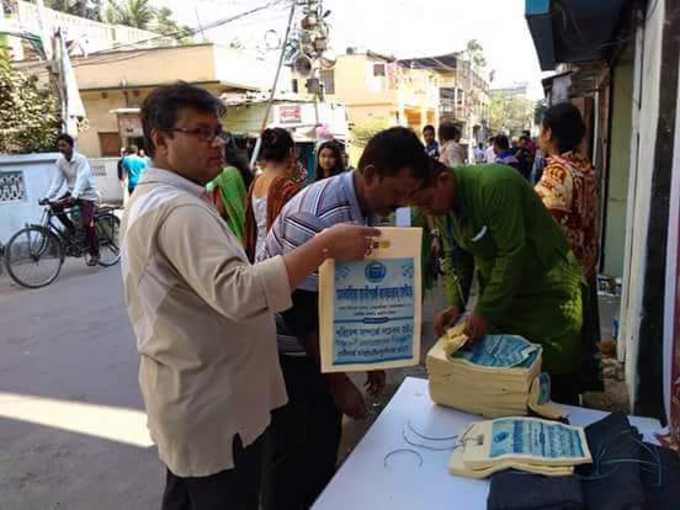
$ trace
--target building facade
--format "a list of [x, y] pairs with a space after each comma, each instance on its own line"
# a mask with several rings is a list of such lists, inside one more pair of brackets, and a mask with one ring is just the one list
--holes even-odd
[[[555, 0], [526, 0], [527, 19], [543, 70], [558, 70], [557, 74], [544, 82], [549, 102], [571, 101], [580, 108], [589, 127], [587, 149], [600, 175], [601, 270], [620, 276], [622, 291], [618, 345], [620, 359], [625, 360], [626, 375], [632, 410], [638, 414], [656, 416], [669, 423], [672, 441], [680, 445], [680, 279], [678, 260], [680, 241], [680, 103], [679, 68], [680, 50], [676, 34], [680, 31], [680, 0], [656, 0], [632, 4], [621, 0], [589, 3], [561, 2], [557, 10]], [[553, 20], [568, 9], [566, 26]], [[572, 36], [578, 29], [580, 40], [577, 45]]]
[[490, 103], [489, 82], [484, 76], [484, 72], [475, 66], [460, 53], [451, 53], [445, 55], [399, 60], [402, 64], [412, 69], [424, 69], [437, 73], [439, 88], [439, 114], [440, 122], [452, 122], [460, 127], [462, 135], [462, 142], [471, 147], [485, 140], [489, 131], [489, 107]]
[[[72, 60], [78, 86], [87, 116], [85, 128], [78, 135], [78, 150], [89, 157], [115, 157], [120, 155], [120, 148], [133, 143], [143, 148], [143, 135], [139, 113], [142, 102], [153, 88], [180, 80], [201, 86], [218, 96], [228, 93], [266, 90], [271, 87], [271, 78], [273, 74], [273, 63], [258, 59], [255, 55], [243, 51], [210, 44], [200, 44], [172, 47], [148, 48], [102, 53], [89, 57], [79, 57]], [[48, 75], [44, 62], [17, 62], [15, 66], [20, 71], [35, 75], [47, 85]]]
[[[379, 129], [395, 125], [409, 126], [418, 132], [427, 124], [437, 124], [439, 120], [439, 76], [430, 70], [409, 68], [393, 58], [368, 51], [364, 52], [352, 51], [348, 54], [339, 56], [333, 68], [321, 71], [321, 80], [325, 97], [329, 102], [338, 102], [346, 105], [350, 122], [353, 128], [361, 128]], [[292, 90], [306, 95], [305, 84], [308, 77], [293, 72], [292, 81]]]

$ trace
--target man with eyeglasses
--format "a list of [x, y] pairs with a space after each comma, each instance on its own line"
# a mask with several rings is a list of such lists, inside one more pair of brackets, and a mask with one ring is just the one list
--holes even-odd
[[139, 380], [146, 407], [150, 432], [167, 471], [162, 508], [168, 510], [258, 509], [262, 439], [270, 423], [272, 410], [285, 404], [287, 397], [277, 356], [274, 313], [290, 307], [292, 290], [328, 257], [346, 260], [362, 259], [379, 231], [369, 227], [342, 224], [324, 231], [296, 250], [254, 265], [248, 263], [243, 247], [209, 201], [204, 185], [218, 175], [223, 165], [224, 135], [220, 122], [225, 106], [205, 90], [181, 82], [156, 89], [145, 99], [141, 112], [145, 143], [153, 163], [134, 191], [123, 218], [122, 268], [128, 312], [137, 340], [140, 362]]

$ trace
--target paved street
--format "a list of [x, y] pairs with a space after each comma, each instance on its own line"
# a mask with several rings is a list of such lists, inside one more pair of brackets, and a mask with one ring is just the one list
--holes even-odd
[[0, 279], [0, 430], [0, 510], [96, 509], [144, 509], [157, 507], [162, 486], [162, 469], [146, 434], [142, 402], [137, 383], [137, 360], [132, 333], [123, 304], [120, 267], [90, 270], [81, 260], [70, 261], [58, 279], [47, 289], [29, 291], [13, 287], [5, 275]]

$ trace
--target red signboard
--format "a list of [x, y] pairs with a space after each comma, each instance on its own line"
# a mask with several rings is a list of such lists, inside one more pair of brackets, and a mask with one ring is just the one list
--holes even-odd
[[300, 105], [280, 105], [279, 108], [279, 123], [284, 124], [297, 124], [302, 122], [302, 109]]

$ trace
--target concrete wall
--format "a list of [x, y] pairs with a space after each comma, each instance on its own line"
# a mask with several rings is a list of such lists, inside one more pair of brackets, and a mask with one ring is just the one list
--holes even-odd
[[[365, 54], [339, 55], [334, 70], [334, 94], [327, 94], [328, 101], [336, 101], [346, 104], [350, 121], [353, 125], [381, 125], [385, 127], [395, 125], [410, 125], [417, 130], [427, 122], [437, 124], [439, 120], [439, 75], [429, 70], [404, 68], [396, 63], [391, 63], [379, 58]], [[374, 67], [377, 63], [385, 66], [385, 76], [374, 76]], [[305, 78], [293, 75], [298, 80], [300, 92], [304, 93]]]
[[73, 59], [79, 89], [103, 89], [119, 87], [123, 85], [132, 88], [136, 86], [155, 85], [162, 83], [170, 83], [180, 80], [191, 82], [207, 82], [216, 80], [215, 63], [212, 44], [180, 47], [118, 52], [87, 59]]
[[632, 111], [633, 107], [633, 82], [634, 70], [632, 50], [631, 54], [623, 58], [613, 70], [612, 76], [613, 90], [611, 105], [611, 122], [609, 176], [608, 189], [600, 196], [606, 196], [606, 207], [607, 211], [606, 224], [602, 226], [604, 230], [604, 249], [602, 254], [605, 274], [619, 278], [623, 275], [628, 187], [631, 152]]
[[[209, 44], [188, 46], [146, 49], [108, 53], [86, 58], [72, 59], [89, 126], [78, 138], [79, 150], [88, 157], [98, 157], [102, 155], [99, 138], [100, 133], [118, 132], [117, 117], [110, 111], [119, 108], [138, 107], [155, 86], [180, 80], [199, 84], [216, 95], [228, 90], [267, 88], [271, 86], [273, 66], [269, 60], [256, 60], [252, 54]], [[44, 62], [20, 62], [16, 67], [23, 72], [36, 76], [42, 83], [47, 84], [47, 72]]]
[[[54, 176], [57, 153], [46, 153], [44, 154], [12, 155], [0, 155], [0, 177], [11, 172], [21, 172], [23, 178], [24, 196], [21, 200], [6, 202], [0, 201], [0, 243], [6, 243], [15, 232], [24, 227], [26, 223], [39, 223], [44, 209], [37, 203], [45, 194]], [[122, 204], [122, 191], [117, 179], [117, 159], [113, 158], [89, 160], [96, 179], [96, 185], [104, 203]]]
[[83, 92], [81, 96], [88, 118], [88, 129], [82, 132], [78, 136], [78, 151], [88, 157], [99, 157], [102, 155], [99, 138], [99, 133], [118, 132], [118, 127], [116, 115], [110, 112], [117, 108], [122, 108], [126, 106], [126, 101], [122, 91], [113, 90], [112, 91], [92, 92]]
[[621, 330], [618, 342], [625, 354], [626, 366], [626, 381], [628, 386], [631, 405], [635, 403], [638, 382], [637, 363], [638, 359], [640, 326], [643, 315], [644, 283], [646, 264], [646, 256], [650, 210], [653, 206], [651, 190], [656, 144], [660, 94], [659, 83], [661, 68], [661, 49], [665, 15], [665, 0], [659, 0], [651, 17], [646, 20], [644, 28], [637, 35], [636, 44], [634, 105], [632, 120], [631, 145], [632, 150], [628, 196], [626, 242], [624, 265], [623, 291], [621, 309]]
[[39, 221], [43, 212], [43, 208], [37, 204], [38, 200], [43, 197], [48, 188], [55, 171], [54, 164], [57, 156], [56, 152], [47, 154], [9, 155], [0, 155], [0, 174], [18, 171], [22, 172], [25, 191], [25, 196], [22, 200], [9, 202], [0, 202], [0, 243], [6, 243], [13, 233], [22, 228], [27, 223], [34, 223]]
[[89, 160], [92, 171], [95, 176], [97, 190], [100, 196], [102, 203], [114, 205], [122, 205], [124, 197], [122, 185], [118, 179], [117, 168], [118, 158], [93, 158]]
[[671, 429], [676, 441], [680, 440], [680, 296], [678, 292], [680, 288], [680, 266], [678, 262], [680, 251], [680, 128], [680, 88], [679, 86], [676, 110], [676, 124], [672, 173], [672, 184], [670, 198], [670, 207], [667, 252], [666, 279], [666, 294], [664, 316], [664, 345], [663, 356], [664, 402], [667, 419], [671, 422]]
[[373, 76], [373, 64], [384, 64], [386, 69], [392, 64], [364, 55], [344, 55], [338, 57], [334, 70], [335, 94], [328, 94], [328, 98], [334, 98], [342, 101], [350, 106], [370, 104], [398, 104], [397, 87], [390, 87], [388, 76]]

